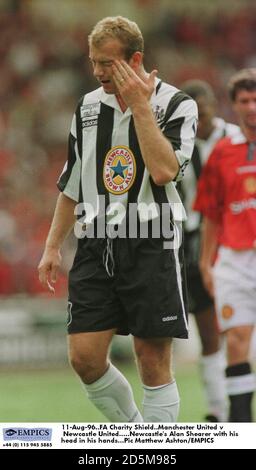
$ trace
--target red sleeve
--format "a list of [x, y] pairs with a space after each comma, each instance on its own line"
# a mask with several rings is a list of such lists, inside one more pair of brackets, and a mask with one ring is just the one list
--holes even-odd
[[221, 220], [223, 212], [223, 187], [220, 169], [221, 155], [221, 147], [217, 144], [211, 154], [206, 164], [203, 169], [198, 182], [196, 198], [192, 208], [211, 220], [218, 223]]

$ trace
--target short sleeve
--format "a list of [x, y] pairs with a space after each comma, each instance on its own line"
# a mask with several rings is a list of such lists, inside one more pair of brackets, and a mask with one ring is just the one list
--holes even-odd
[[176, 109], [171, 115], [165, 124], [162, 130], [164, 135], [171, 143], [176, 155], [180, 168], [175, 180], [178, 182], [183, 178], [186, 167], [191, 159], [193, 151], [197, 128], [198, 113], [195, 101], [185, 95], [185, 98], [180, 103]]
[[62, 172], [57, 182], [57, 186], [61, 192], [70, 198], [78, 202], [79, 198], [80, 177], [81, 171], [81, 160], [79, 154], [77, 145], [76, 122], [76, 114], [74, 114], [68, 141], [68, 156]]

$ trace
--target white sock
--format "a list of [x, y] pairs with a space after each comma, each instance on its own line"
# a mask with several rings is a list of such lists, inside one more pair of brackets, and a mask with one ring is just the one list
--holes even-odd
[[178, 417], [179, 409], [179, 405], [180, 401], [178, 389], [175, 380], [172, 383], [160, 386], [155, 387], [151, 387], [143, 385], [144, 391], [143, 410], [143, 414], [144, 422], [176, 422]]
[[208, 410], [208, 414], [213, 415], [217, 417], [219, 421], [223, 422], [227, 421], [227, 395], [226, 386], [225, 371], [226, 363], [224, 354], [225, 353], [221, 350], [213, 354], [201, 357], [200, 362], [200, 370], [202, 379], [204, 386], [204, 390], [207, 403]]
[[88, 397], [99, 410], [112, 422], [143, 422], [142, 417], [135, 403], [131, 386], [126, 379], [117, 368], [110, 364], [110, 365], [106, 373], [98, 380], [90, 384], [84, 384]]

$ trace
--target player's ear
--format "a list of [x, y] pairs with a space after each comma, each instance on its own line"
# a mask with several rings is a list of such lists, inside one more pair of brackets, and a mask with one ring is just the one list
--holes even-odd
[[137, 51], [131, 56], [131, 58], [129, 60], [129, 64], [135, 71], [139, 69], [141, 67], [143, 60], [143, 54], [141, 52]]

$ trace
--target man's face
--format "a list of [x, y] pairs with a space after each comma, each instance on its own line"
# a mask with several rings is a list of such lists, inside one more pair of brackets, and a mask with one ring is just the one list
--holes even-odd
[[[89, 50], [89, 54], [93, 69], [93, 73], [96, 78], [100, 83], [106, 93], [111, 94], [117, 94], [118, 92], [114, 81], [112, 77], [112, 66], [115, 60], [125, 60], [123, 46], [118, 39], [107, 39], [98, 47], [91, 45]], [[132, 66], [131, 61], [127, 62]]]
[[207, 140], [210, 135], [212, 131], [214, 126], [213, 123], [213, 119], [215, 115], [215, 108], [213, 103], [209, 102], [206, 97], [202, 96], [199, 96], [196, 100], [198, 107], [198, 120], [197, 137], [204, 140]]
[[237, 114], [240, 121], [241, 125], [251, 130], [256, 132], [256, 89], [252, 91], [243, 90], [239, 90], [236, 95], [233, 105], [234, 110]]

